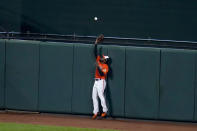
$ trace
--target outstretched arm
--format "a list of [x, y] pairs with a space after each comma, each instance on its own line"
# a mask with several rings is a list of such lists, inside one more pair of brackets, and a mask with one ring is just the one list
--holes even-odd
[[94, 47], [94, 53], [96, 59], [98, 55], [97, 52], [97, 44], [95, 42]]
[[104, 35], [102, 33], [101, 36], [100, 34], [98, 38], [97, 36], [97, 38], [94, 45], [95, 45], [94, 48], [94, 53], [96, 59], [98, 55], [97, 48], [97, 44], [103, 41], [104, 37]]

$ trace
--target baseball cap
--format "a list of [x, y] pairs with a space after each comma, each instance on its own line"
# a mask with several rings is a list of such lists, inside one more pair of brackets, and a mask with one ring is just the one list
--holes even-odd
[[109, 56], [104, 56], [105, 59], [109, 59]]

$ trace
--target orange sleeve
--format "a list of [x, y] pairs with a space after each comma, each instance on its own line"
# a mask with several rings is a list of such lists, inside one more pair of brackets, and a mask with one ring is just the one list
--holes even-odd
[[99, 62], [100, 60], [100, 56], [97, 56], [97, 57], [96, 61]]

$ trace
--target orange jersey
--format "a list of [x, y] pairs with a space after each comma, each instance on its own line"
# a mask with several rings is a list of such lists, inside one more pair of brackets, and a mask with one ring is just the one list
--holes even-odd
[[100, 67], [102, 72], [103, 72], [104, 75], [102, 76], [99, 74], [98, 67], [96, 67], [95, 76], [95, 78], [106, 79], [107, 75], [109, 69], [107, 64], [102, 64], [100, 61], [100, 56], [98, 56], [96, 60], [96, 62], [97, 62], [99, 67]]

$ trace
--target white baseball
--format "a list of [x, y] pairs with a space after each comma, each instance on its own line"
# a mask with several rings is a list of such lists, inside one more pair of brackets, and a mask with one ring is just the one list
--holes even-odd
[[97, 21], [99, 19], [96, 17], [94, 17], [94, 20]]

